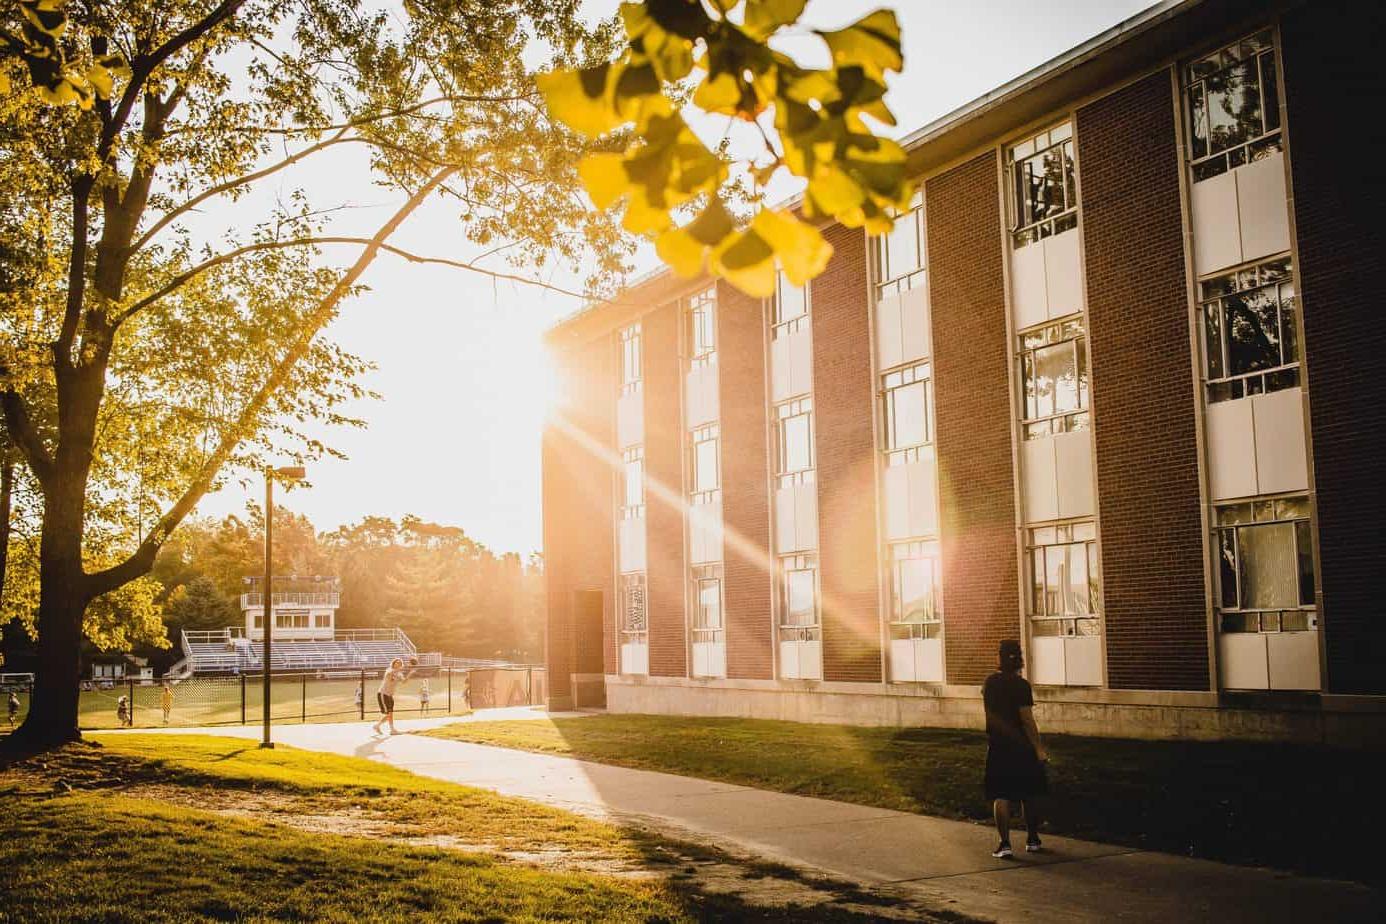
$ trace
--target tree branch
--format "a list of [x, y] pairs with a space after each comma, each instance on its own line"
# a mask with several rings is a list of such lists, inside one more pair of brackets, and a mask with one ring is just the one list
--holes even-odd
[[48, 486], [53, 467], [53, 460], [34, 427], [23, 397], [12, 389], [0, 390], [0, 404], [10, 441], [24, 454], [26, 463], [44, 487]]
[[297, 362], [306, 354], [319, 331], [333, 318], [340, 303], [350, 292], [364, 272], [386, 246], [385, 242], [398, 228], [457, 168], [453, 167], [435, 173], [370, 239], [363, 239], [366, 246], [355, 262], [305, 320], [298, 336], [261, 386], [242, 410], [235, 423], [223, 436], [190, 485], [141, 542], [138, 548], [124, 561], [112, 567], [86, 576], [85, 589], [88, 599], [105, 594], [149, 572], [162, 545], [210, 487], [218, 472], [253, 429], [273, 397], [284, 385]]

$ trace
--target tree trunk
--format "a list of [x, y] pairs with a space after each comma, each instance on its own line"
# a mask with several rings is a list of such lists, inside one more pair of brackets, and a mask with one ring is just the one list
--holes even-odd
[[40, 547], [40, 601], [37, 617], [38, 639], [35, 683], [26, 720], [12, 736], [11, 748], [41, 749], [80, 739], [78, 724], [80, 659], [83, 617], [89, 600], [80, 554], [84, 503], [80, 492], [68, 491], [68, 496], [47, 496]]
[[11, 527], [10, 520], [11, 516], [15, 459], [7, 442], [0, 438], [0, 597], [3, 597], [6, 578]]

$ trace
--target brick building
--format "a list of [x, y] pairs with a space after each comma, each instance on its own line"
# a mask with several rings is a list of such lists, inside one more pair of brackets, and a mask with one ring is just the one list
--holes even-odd
[[835, 255], [822, 276], [761, 303], [717, 282], [658, 274], [560, 324], [549, 334], [568, 386], [544, 436], [544, 498], [552, 705], [604, 705], [615, 711], [732, 715], [881, 724], [979, 725], [979, 686], [1003, 637], [1022, 640], [1044, 727], [1085, 733], [1351, 741], [1382, 736], [1386, 720], [1386, 612], [1374, 581], [1386, 568], [1386, 352], [1367, 336], [1383, 309], [1372, 282], [1383, 268], [1386, 188], [1376, 171], [1386, 20], [1378, 7], [1348, 2], [1258, 3], [1185, 0], [1160, 4], [904, 139], [921, 192], [885, 238], [827, 224]]

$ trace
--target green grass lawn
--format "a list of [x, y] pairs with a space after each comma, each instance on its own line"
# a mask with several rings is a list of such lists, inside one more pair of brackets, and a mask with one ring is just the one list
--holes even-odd
[[[1181, 854], [1378, 882], [1383, 879], [1374, 838], [1379, 836], [1380, 755], [1280, 744], [1143, 741], [1049, 735], [1044, 738], [1051, 757], [1047, 831]], [[608, 715], [563, 720], [458, 724], [428, 732], [439, 737], [539, 751], [926, 814], [982, 820], [990, 815], [980, 787], [986, 737], [979, 732], [932, 729], [871, 728], [753, 720], [629, 715]]]
[[[0, 921], [90, 920], [133, 921], [211, 919], [672, 921], [692, 918], [688, 905], [657, 878], [643, 881], [591, 872], [543, 868], [509, 861], [500, 853], [542, 850], [614, 866], [639, 864], [641, 847], [610, 826], [528, 802], [414, 776], [370, 761], [280, 748], [266, 752], [244, 742], [220, 737], [106, 736], [100, 749], [81, 744], [11, 766], [0, 775], [0, 863], [7, 880]], [[303, 828], [304, 819], [375, 823], [373, 838]], [[464, 841], [466, 850], [411, 845], [410, 838]]]

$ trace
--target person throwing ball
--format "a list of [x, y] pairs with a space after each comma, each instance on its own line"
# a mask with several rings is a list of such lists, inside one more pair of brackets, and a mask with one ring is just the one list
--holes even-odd
[[403, 659], [395, 658], [384, 674], [377, 695], [378, 703], [382, 716], [373, 727], [373, 733], [377, 735], [381, 734], [383, 725], [388, 722], [391, 735], [397, 734], [394, 721], [394, 701], [398, 686], [410, 677], [419, 664], [417, 658], [409, 658], [409, 669], [405, 669]]

